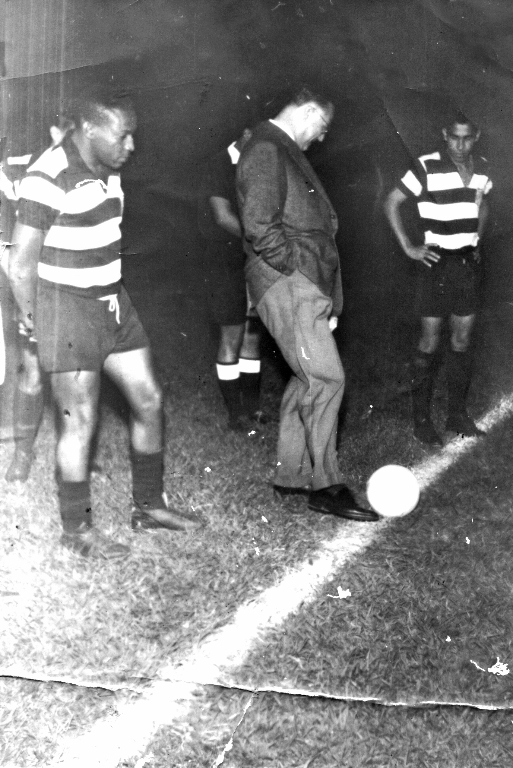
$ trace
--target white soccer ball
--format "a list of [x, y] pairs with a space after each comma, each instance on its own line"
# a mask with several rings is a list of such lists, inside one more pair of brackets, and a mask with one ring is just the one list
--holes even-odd
[[367, 482], [367, 498], [374, 511], [385, 517], [400, 517], [408, 514], [415, 509], [419, 501], [420, 493], [419, 484], [413, 473], [405, 467], [391, 464], [382, 467], [374, 472]]

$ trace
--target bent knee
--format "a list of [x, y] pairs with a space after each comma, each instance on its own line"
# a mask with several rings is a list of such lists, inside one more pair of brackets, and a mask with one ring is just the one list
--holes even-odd
[[139, 391], [134, 405], [137, 413], [143, 417], [148, 418], [157, 415], [161, 412], [163, 405], [163, 395], [162, 388], [156, 383], [154, 383], [150, 386], [146, 386]]

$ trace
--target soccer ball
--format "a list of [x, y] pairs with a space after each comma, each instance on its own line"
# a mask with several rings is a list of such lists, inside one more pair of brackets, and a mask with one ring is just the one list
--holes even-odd
[[400, 517], [406, 515], [415, 509], [418, 503], [420, 494], [419, 484], [413, 473], [405, 467], [391, 464], [382, 467], [374, 472], [367, 482], [367, 498], [372, 508], [380, 515], [386, 517]]

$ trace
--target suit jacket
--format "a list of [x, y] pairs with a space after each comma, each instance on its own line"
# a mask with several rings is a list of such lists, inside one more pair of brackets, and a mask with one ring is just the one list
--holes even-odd
[[237, 167], [237, 195], [244, 232], [244, 247], [247, 255], [246, 275], [252, 300], [257, 303], [273, 283], [283, 275], [291, 275], [297, 268], [333, 301], [333, 314], [338, 315], [342, 309], [342, 290], [339, 259], [335, 239], [338, 224], [336, 214], [315, 172], [298, 146], [282, 129], [267, 121], [258, 125], [242, 152]]

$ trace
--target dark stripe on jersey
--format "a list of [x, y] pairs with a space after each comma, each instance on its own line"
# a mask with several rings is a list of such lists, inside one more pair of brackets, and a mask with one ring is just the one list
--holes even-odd
[[120, 258], [120, 239], [108, 247], [104, 246], [96, 249], [91, 249], [79, 251], [74, 251], [49, 247], [45, 247], [42, 251], [39, 262], [53, 266], [77, 269], [98, 267], [102, 267]]
[[478, 224], [478, 218], [464, 219], [459, 219], [452, 221], [442, 221], [426, 218], [422, 218], [422, 226], [425, 231], [430, 231], [436, 234], [445, 235], [453, 235], [463, 233], [473, 233], [477, 232]]
[[72, 229], [76, 227], [91, 227], [105, 223], [114, 218], [122, 216], [122, 208], [120, 198], [107, 198], [90, 210], [76, 213], [61, 213], [58, 222], [58, 226]]

